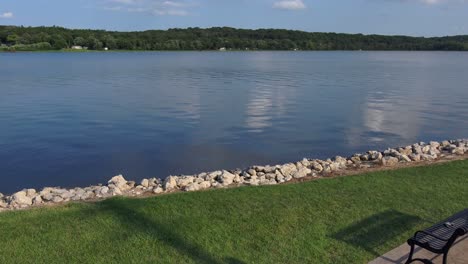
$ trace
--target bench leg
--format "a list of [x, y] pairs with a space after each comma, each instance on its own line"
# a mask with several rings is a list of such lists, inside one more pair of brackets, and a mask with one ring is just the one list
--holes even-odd
[[447, 249], [447, 252], [444, 253], [443, 258], [443, 264], [447, 264], [448, 251]]
[[415, 245], [413, 244], [411, 244], [411, 248], [408, 259], [405, 264], [408, 264], [412, 262], [413, 255], [414, 253]]

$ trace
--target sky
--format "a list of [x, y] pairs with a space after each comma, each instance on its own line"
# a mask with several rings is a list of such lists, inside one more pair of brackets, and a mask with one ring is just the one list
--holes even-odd
[[84, 28], [126, 31], [175, 28], [224, 26], [253, 29], [262, 28], [277, 28], [302, 30], [312, 32], [329, 32], [423, 36], [468, 35], [468, 0], [72, 0], [0, 0], [0, 25], [48, 26], [55, 25], [70, 28]]

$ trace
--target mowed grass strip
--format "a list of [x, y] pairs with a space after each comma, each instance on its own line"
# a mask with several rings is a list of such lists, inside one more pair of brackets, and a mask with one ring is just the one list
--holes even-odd
[[381, 172], [295, 184], [257, 187], [247, 187], [191, 193], [180, 193], [144, 199], [116, 198], [96, 203], [78, 203], [52, 208], [46, 208], [4, 213], [0, 213], [0, 263], [348, 263], [366, 263], [381, 254], [404, 242], [414, 231], [428, 226], [468, 206], [468, 161], [457, 161], [443, 164]]

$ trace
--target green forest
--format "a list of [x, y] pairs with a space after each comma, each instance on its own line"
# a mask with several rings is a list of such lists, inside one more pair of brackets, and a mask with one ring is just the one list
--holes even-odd
[[125, 32], [79, 29], [68, 29], [56, 26], [47, 27], [0, 26], [0, 50], [13, 51], [66, 50], [76, 46], [80, 46], [87, 50], [101, 50], [105, 49], [114, 50], [217, 50], [221, 49], [232, 50], [430, 50], [453, 51], [468, 51], [468, 36], [432, 37], [428, 38], [424, 37], [394, 36], [354, 34], [324, 33], [315, 33], [293, 30], [271, 29], [259, 29], [255, 30], [224, 27], [217, 27], [205, 29], [197, 28], [141, 31], [137, 32]]

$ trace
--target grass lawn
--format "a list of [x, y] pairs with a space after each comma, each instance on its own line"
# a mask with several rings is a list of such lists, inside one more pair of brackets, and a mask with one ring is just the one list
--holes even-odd
[[406, 241], [414, 231], [430, 225], [468, 206], [468, 160], [437, 165], [381, 172], [295, 184], [216, 190], [193, 193], [180, 193], [144, 199], [117, 198], [97, 203], [77, 203], [55, 208], [47, 208], [4, 213], [0, 213], [0, 263], [348, 263], [365, 263]]

